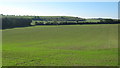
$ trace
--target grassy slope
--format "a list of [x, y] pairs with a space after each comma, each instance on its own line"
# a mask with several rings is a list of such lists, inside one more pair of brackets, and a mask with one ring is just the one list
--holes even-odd
[[117, 55], [117, 25], [75, 25], [65, 26], [61, 25], [63, 26], [37, 26], [33, 27], [19, 28], [9, 29], [3, 30], [3, 66], [41, 66], [84, 66], [98, 66], [117, 65], [117, 60], [118, 62]]

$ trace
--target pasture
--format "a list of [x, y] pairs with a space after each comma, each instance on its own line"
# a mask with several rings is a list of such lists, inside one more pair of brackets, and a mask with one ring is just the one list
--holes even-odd
[[61, 25], [41, 26], [36, 26], [19, 28], [7, 29], [3, 30], [3, 36], [2, 57], [2, 62], [3, 66], [117, 66], [118, 64], [118, 35], [117, 24], [104, 24], [102, 25]]

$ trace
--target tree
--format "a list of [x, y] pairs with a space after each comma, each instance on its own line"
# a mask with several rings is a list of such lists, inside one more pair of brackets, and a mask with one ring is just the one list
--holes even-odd
[[19, 27], [26, 27], [31, 25], [32, 20], [27, 18], [21, 18], [11, 17], [13, 18], [9, 17], [10, 18], [5, 17], [3, 18], [2, 19], [2, 29], [10, 28]]

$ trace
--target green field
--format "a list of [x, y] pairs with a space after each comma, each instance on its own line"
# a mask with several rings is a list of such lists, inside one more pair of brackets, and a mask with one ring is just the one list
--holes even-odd
[[118, 64], [118, 35], [117, 24], [113, 25], [114, 24], [104, 24], [102, 25], [68, 25], [42, 26], [38, 26], [19, 28], [7, 29], [3, 30], [3, 40], [2, 53], [3, 57], [2, 58], [2, 62], [3, 66], [117, 66]]

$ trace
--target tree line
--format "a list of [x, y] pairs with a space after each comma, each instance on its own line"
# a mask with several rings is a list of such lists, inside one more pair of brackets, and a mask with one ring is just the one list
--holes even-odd
[[79, 25], [86, 24], [119, 24], [120, 22], [120, 20], [116, 20], [108, 19], [103, 19], [101, 20], [99, 21], [101, 22], [93, 22], [81, 21], [75, 20], [77, 21], [37, 21], [36, 20], [35, 25], [74, 25], [81, 24]]
[[2, 29], [12, 28], [19, 27], [26, 27], [31, 26], [31, 24], [32, 20], [27, 18], [17, 18], [13, 17], [15, 18], [9, 18], [6, 17], [2, 18]]
[[45, 21], [85, 21], [85, 19], [77, 17], [64, 16], [34, 16], [36, 17], [32, 18], [32, 20]]
[[30, 24], [33, 23], [34, 20], [35, 25], [74, 25], [81, 24], [79, 25], [86, 24], [119, 24], [120, 22], [120, 20], [119, 20], [115, 19], [117, 20], [111, 19], [100, 19], [100, 22], [90, 22], [86, 21], [86, 19], [76, 17], [62, 16], [42, 16], [44, 17], [40, 16], [42, 17], [38, 16], [25, 17], [17, 16], [8, 16], [10, 17], [6, 16], [3, 16], [2, 19], [2, 29], [5, 29], [19, 27], [23, 27], [34, 26]]

